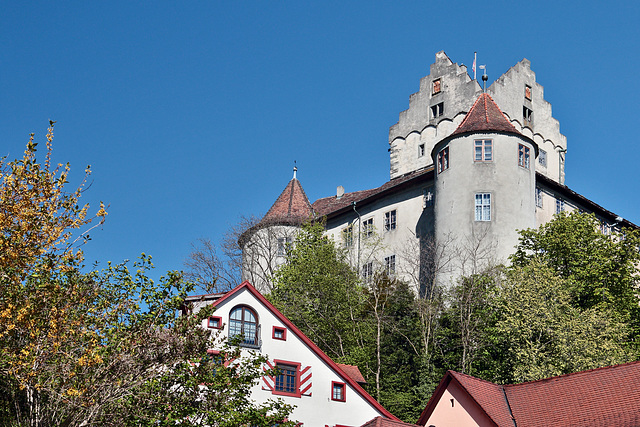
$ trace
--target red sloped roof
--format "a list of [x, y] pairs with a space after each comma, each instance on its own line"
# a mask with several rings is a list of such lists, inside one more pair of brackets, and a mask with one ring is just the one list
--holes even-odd
[[624, 364], [605, 367], [524, 383], [508, 385], [500, 385], [449, 370], [444, 376], [418, 421], [418, 425], [425, 425], [443, 392], [451, 381], [457, 381], [469, 395], [499, 427], [536, 427], [542, 424], [560, 427], [598, 426], [635, 427], [640, 426], [640, 360]]
[[480, 406], [488, 416], [499, 426], [513, 426], [513, 421], [510, 415], [509, 407], [504, 394], [502, 386], [467, 375], [452, 371], [448, 371]]
[[451, 135], [455, 135], [469, 132], [490, 131], [504, 132], [521, 134], [508, 120], [489, 94], [483, 92], [476, 100], [470, 111], [466, 115], [464, 119], [457, 128]]
[[360, 427], [405, 427], [409, 426], [414, 427], [417, 425], [389, 419], [378, 416], [367, 422]]
[[366, 383], [366, 381], [359, 369], [358, 366], [336, 363], [337, 366], [347, 375], [355, 381], [359, 383]]
[[312, 217], [312, 210], [311, 205], [299, 181], [294, 177], [288, 184], [275, 202], [260, 222], [272, 222], [301, 223]]
[[578, 426], [595, 425], [625, 427], [640, 426], [640, 361], [625, 364], [605, 367], [531, 382], [504, 386], [513, 414], [516, 419], [518, 427], [539, 426], [542, 419], [546, 425], [565, 426]]

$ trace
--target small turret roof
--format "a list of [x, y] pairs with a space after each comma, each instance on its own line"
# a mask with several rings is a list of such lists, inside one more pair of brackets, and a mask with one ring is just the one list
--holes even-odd
[[513, 133], [517, 134], [521, 134], [509, 121], [488, 93], [482, 93], [476, 100], [472, 107], [458, 127], [451, 135], [455, 135], [472, 132], [483, 132], [492, 131]]
[[288, 184], [275, 202], [259, 223], [275, 223], [298, 224], [303, 222], [309, 219], [313, 212], [309, 201], [305, 193], [299, 180], [294, 177]]

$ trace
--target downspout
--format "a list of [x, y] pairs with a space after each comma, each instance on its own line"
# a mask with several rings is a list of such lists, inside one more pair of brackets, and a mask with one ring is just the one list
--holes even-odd
[[361, 217], [359, 213], [357, 212], [356, 207], [356, 201], [353, 201], [352, 204], [353, 211], [355, 212], [358, 217], [358, 246], [357, 251], [358, 249], [357, 260], [357, 266], [356, 271], [358, 275], [360, 275], [360, 271], [359, 267], [360, 263], [360, 256], [361, 234]]

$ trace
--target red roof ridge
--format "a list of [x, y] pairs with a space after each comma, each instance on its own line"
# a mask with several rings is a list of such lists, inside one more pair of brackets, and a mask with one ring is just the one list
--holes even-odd
[[640, 364], [640, 360], [634, 361], [612, 365], [603, 366], [582, 371], [574, 372], [530, 381], [513, 384], [504, 384], [503, 387], [508, 388], [512, 388], [518, 386], [522, 386], [553, 381], [569, 377], [573, 377], [590, 374], [596, 371], [603, 371], [617, 368], [623, 366], [630, 366], [636, 364]]

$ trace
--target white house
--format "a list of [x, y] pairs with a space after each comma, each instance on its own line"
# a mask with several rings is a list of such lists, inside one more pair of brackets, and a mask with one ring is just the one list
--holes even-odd
[[376, 417], [398, 420], [369, 395], [360, 385], [364, 380], [356, 366], [336, 364], [312, 342], [246, 280], [233, 290], [222, 294], [213, 294], [187, 297], [185, 303], [186, 311], [196, 313], [204, 306], [214, 304], [216, 309], [213, 315], [203, 321], [202, 327], [220, 331], [226, 337], [242, 335], [244, 339], [240, 344], [244, 351], [260, 352], [268, 357], [268, 363], [265, 369], [277, 367], [281, 373], [277, 377], [265, 376], [252, 389], [252, 398], [259, 404], [271, 398], [279, 398], [296, 407], [290, 418], [300, 422], [306, 427], [345, 426], [358, 426]]

